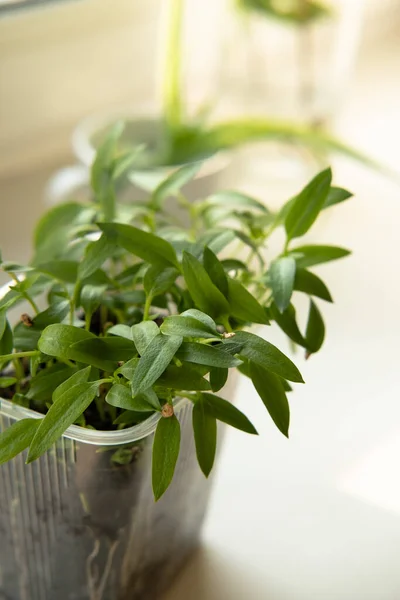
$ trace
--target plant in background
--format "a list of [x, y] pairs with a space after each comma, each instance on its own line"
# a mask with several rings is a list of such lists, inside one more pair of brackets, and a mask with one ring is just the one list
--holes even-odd
[[308, 24], [319, 18], [331, 15], [331, 9], [327, 5], [311, 0], [236, 0], [238, 7], [243, 10], [248, 11], [255, 12], [268, 18], [274, 18], [289, 24], [302, 25]]
[[[117, 127], [99, 151], [92, 169], [93, 201], [86, 204], [66, 203], [51, 209], [36, 225], [34, 258], [29, 266], [1, 263], [13, 281], [0, 302], [0, 386], [4, 397], [20, 405], [34, 409], [39, 417], [18, 421], [0, 436], [0, 464], [28, 448], [27, 462], [31, 462], [49, 450], [71, 424], [108, 431], [135, 425], [157, 412], [159, 419], [153, 446], [153, 487], [156, 500], [162, 496], [172, 479], [180, 444], [180, 425], [174, 411], [176, 400], [183, 397], [193, 404], [193, 428], [199, 466], [207, 477], [212, 468], [216, 449], [217, 420], [254, 435], [257, 430], [243, 413], [219, 394], [233, 368], [249, 377], [277, 427], [287, 437], [289, 429], [289, 407], [287, 396], [292, 384], [304, 382], [296, 365], [269, 341], [247, 329], [256, 324], [267, 326], [273, 320], [308, 356], [320, 350], [324, 337], [324, 324], [316, 300], [333, 301], [325, 283], [309, 268], [350, 254], [347, 250], [333, 246], [300, 244], [298, 239], [306, 234], [322, 211], [351, 197], [345, 190], [332, 186], [330, 169], [321, 172], [276, 215], [257, 199], [232, 191], [221, 191], [191, 204], [180, 190], [195, 174], [199, 164], [179, 168], [152, 189], [150, 197], [137, 204], [122, 204], [116, 200], [115, 183], [137, 160], [137, 154], [118, 154], [117, 145], [120, 131]], [[305, 333], [297, 325], [293, 297], [298, 293], [309, 296], [309, 313]], [[268, 240], [277, 228], [283, 229], [286, 238], [280, 255], [268, 257]], [[29, 306], [18, 324], [11, 328], [7, 312], [23, 301]], [[114, 462], [125, 463], [132, 459], [132, 453], [124, 447], [114, 455]], [[179, 203], [179, 219], [168, 209], [169, 202]]]

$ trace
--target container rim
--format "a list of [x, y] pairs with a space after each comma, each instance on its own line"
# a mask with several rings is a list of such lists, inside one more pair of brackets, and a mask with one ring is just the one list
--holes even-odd
[[[120, 430], [108, 431], [87, 429], [76, 425], [72, 425], [63, 433], [63, 437], [83, 443], [99, 446], [118, 446], [135, 442], [151, 435], [155, 430], [160, 419], [162, 418], [160, 413], [155, 413], [144, 421], [131, 427]], [[37, 419], [44, 418], [44, 415], [34, 410], [20, 406], [8, 400], [4, 399], [0, 397], [0, 417], [4, 416], [18, 421], [27, 418], [33, 418]], [[177, 398], [173, 405], [176, 413], [187, 404], [188, 400], [184, 398]], [[10, 282], [0, 287], [0, 299], [8, 292], [13, 282]]]

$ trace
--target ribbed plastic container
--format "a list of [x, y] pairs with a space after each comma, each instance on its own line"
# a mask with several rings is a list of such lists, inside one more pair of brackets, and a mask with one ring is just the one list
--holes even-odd
[[[197, 465], [191, 423], [191, 403], [181, 399], [175, 408], [182, 432], [181, 451], [172, 485], [158, 503], [154, 502], [151, 485], [151, 451], [154, 432], [159, 416], [154, 416], [143, 423], [119, 432], [99, 432], [71, 426], [59, 443], [36, 462], [26, 465], [23, 454], [0, 467], [0, 600], [156, 600], [167, 587], [197, 544], [210, 490], [210, 480], [205, 478]], [[5, 400], [0, 400], [0, 429], [4, 430], [17, 420], [27, 417], [41, 417], [38, 413], [24, 409]], [[110, 461], [111, 453], [122, 444], [132, 444], [133, 461], [128, 465], [116, 466]]]

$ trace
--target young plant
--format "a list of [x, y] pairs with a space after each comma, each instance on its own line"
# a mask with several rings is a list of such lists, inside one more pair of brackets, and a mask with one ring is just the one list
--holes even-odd
[[[216, 450], [217, 420], [253, 435], [257, 432], [246, 416], [221, 395], [230, 371], [237, 369], [250, 378], [273, 421], [286, 437], [289, 430], [289, 405], [287, 396], [292, 384], [304, 382], [296, 365], [265, 338], [270, 322], [275, 321], [293, 343], [303, 348], [307, 356], [320, 350], [326, 331], [317, 301], [333, 302], [329, 290], [311, 267], [346, 256], [349, 251], [335, 246], [300, 244], [297, 240], [308, 232], [320, 212], [351, 197], [345, 190], [332, 186], [330, 168], [320, 173], [276, 214], [258, 200], [236, 191], [221, 191], [191, 204], [180, 190], [195, 173], [193, 165], [182, 167], [152, 189], [150, 196], [139, 203], [125, 205], [117, 201], [116, 180], [133, 165], [134, 157], [116, 154], [118, 131], [99, 150], [92, 171], [93, 200], [85, 204], [69, 202], [52, 208], [37, 224], [34, 240], [34, 257], [28, 266], [5, 262], [0, 265], [13, 281], [0, 301], [0, 383], [3, 397], [37, 411], [39, 417], [16, 422], [0, 436], [0, 464], [28, 448], [27, 462], [33, 461], [50, 449], [71, 424], [103, 430], [127, 428], [157, 413], [159, 418], [153, 444], [153, 486], [155, 498], [160, 498], [171, 482], [180, 447], [180, 426], [174, 407], [179, 397], [193, 403], [193, 430], [199, 466], [207, 477], [212, 469]], [[309, 315], [305, 333], [299, 327], [293, 302], [297, 293], [309, 296]], [[286, 238], [280, 255], [268, 257], [268, 240], [277, 228], [283, 229]], [[17, 324], [11, 327], [8, 311], [24, 301], [28, 307]], [[118, 451], [114, 462], [128, 461], [133, 453]], [[255, 324], [263, 326], [262, 336], [248, 330]], [[178, 203], [180, 211], [173, 210], [173, 203]]]

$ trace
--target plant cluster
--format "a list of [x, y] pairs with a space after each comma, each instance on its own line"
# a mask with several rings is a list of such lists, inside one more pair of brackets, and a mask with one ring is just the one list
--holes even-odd
[[[172, 478], [180, 445], [180, 424], [174, 412], [175, 400], [183, 397], [193, 404], [193, 428], [199, 466], [208, 477], [215, 457], [218, 420], [254, 435], [257, 430], [243, 413], [219, 395], [232, 368], [249, 377], [278, 429], [288, 436], [290, 382], [301, 383], [303, 378], [294, 363], [276, 347], [247, 328], [255, 324], [268, 325], [272, 320], [308, 355], [319, 351], [324, 339], [324, 323], [315, 299], [333, 301], [324, 282], [309, 268], [348, 255], [347, 249], [323, 245], [299, 245], [295, 240], [307, 233], [321, 211], [350, 197], [348, 191], [332, 186], [329, 168], [316, 176], [299, 194], [288, 201], [277, 214], [258, 200], [236, 191], [222, 191], [190, 203], [181, 190], [201, 167], [198, 163], [181, 166], [161, 182], [147, 174], [144, 187], [152, 190], [148, 198], [134, 204], [118, 202], [116, 189], [122, 175], [133, 172], [138, 153], [118, 154], [118, 126], [100, 149], [92, 168], [92, 200], [84, 204], [69, 202], [52, 208], [37, 224], [34, 240], [34, 257], [28, 267], [3, 261], [1, 267], [14, 280], [0, 301], [0, 385], [3, 397], [43, 414], [43, 418], [19, 420], [0, 436], [0, 464], [28, 448], [27, 463], [46, 453], [71, 424], [103, 430], [127, 428], [159, 413], [153, 448], [153, 487], [156, 500], [165, 492]], [[293, 303], [295, 292], [309, 296], [308, 322], [304, 334], [299, 328]], [[268, 239], [278, 227], [285, 231], [285, 243], [280, 255], [268, 259]], [[12, 329], [7, 312], [23, 301], [30, 306]], [[130, 453], [118, 453], [115, 460], [129, 460]]]

